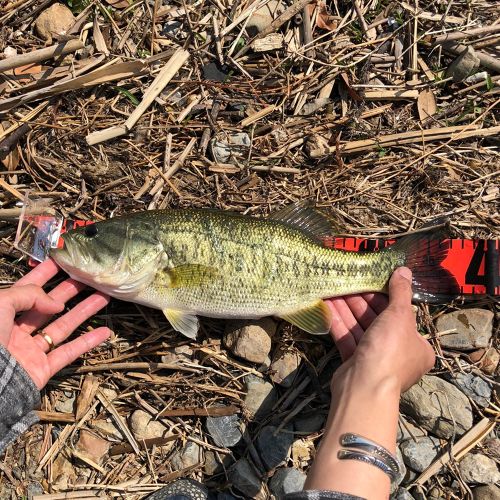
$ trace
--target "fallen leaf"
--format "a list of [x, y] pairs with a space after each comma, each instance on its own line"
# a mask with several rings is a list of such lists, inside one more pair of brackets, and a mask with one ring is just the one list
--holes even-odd
[[132, 3], [128, 0], [106, 0], [107, 3], [113, 7], [117, 9], [123, 9], [129, 7], [131, 4]]
[[27, 75], [27, 78], [21, 78], [17, 79], [17, 82], [22, 84], [29, 83], [34, 80], [28, 76], [42, 72], [42, 66], [37, 64], [31, 63], [31, 64], [20, 66], [14, 69], [13, 72], [14, 75], [19, 77], [20, 76]]
[[322, 1], [318, 1], [310, 4], [307, 7], [309, 14], [312, 15], [315, 9], [318, 8], [318, 13], [316, 21], [316, 24], [318, 28], [326, 30], [333, 31], [337, 28], [338, 24], [338, 18], [335, 16], [329, 14], [327, 8], [326, 3]]
[[431, 89], [423, 89], [419, 94], [417, 101], [417, 107], [419, 115], [420, 120], [422, 121], [435, 114], [437, 110], [436, 103], [435, 95]]

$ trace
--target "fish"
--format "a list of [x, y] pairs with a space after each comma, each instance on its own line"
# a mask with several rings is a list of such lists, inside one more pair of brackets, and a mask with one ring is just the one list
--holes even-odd
[[285, 207], [263, 218], [214, 209], [169, 209], [138, 212], [94, 223], [69, 231], [62, 235], [63, 248], [51, 249], [50, 256], [71, 277], [113, 297], [162, 310], [173, 329], [192, 339], [196, 338], [199, 327], [199, 317], [251, 319], [272, 316], [280, 318], [311, 334], [327, 334], [332, 321], [331, 310], [323, 299], [331, 297], [366, 292], [387, 292], [388, 279], [398, 266], [408, 266], [413, 272], [413, 290], [418, 300], [430, 300], [442, 293], [457, 293], [458, 286], [448, 271], [441, 266], [448, 249], [430, 238], [436, 234], [434, 226], [407, 236], [381, 251], [360, 253], [333, 249], [326, 242], [337, 231], [329, 215], [307, 203], [299, 202]]

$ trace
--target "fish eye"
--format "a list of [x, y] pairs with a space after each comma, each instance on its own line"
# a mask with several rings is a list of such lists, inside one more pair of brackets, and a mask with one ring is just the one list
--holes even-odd
[[85, 227], [84, 232], [86, 237], [92, 238], [96, 236], [98, 231], [97, 227], [95, 224], [91, 224], [86, 226]]

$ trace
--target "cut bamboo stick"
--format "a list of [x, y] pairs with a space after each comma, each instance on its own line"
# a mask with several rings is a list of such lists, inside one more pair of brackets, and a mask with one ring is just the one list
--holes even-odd
[[411, 90], [381, 90], [365, 91], [362, 96], [364, 100], [368, 101], [373, 100], [377, 101], [386, 100], [394, 101], [395, 100], [408, 100], [417, 99], [419, 94], [418, 90], [413, 89]]

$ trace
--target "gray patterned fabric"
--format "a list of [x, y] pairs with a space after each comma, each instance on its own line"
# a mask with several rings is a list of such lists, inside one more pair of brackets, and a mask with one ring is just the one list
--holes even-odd
[[32, 410], [40, 404], [40, 395], [39, 391], [27, 373], [17, 362], [4, 347], [0, 345], [0, 454], [6, 447], [6, 446], [26, 430], [29, 426], [38, 421], [38, 418]]
[[208, 497], [208, 489], [203, 485], [195, 480], [187, 479], [179, 479], [158, 490], [147, 497], [147, 500], [206, 500]]
[[305, 491], [291, 493], [284, 496], [282, 500], [366, 500], [364, 498], [352, 495], [339, 492], [323, 490], [303, 490]]

